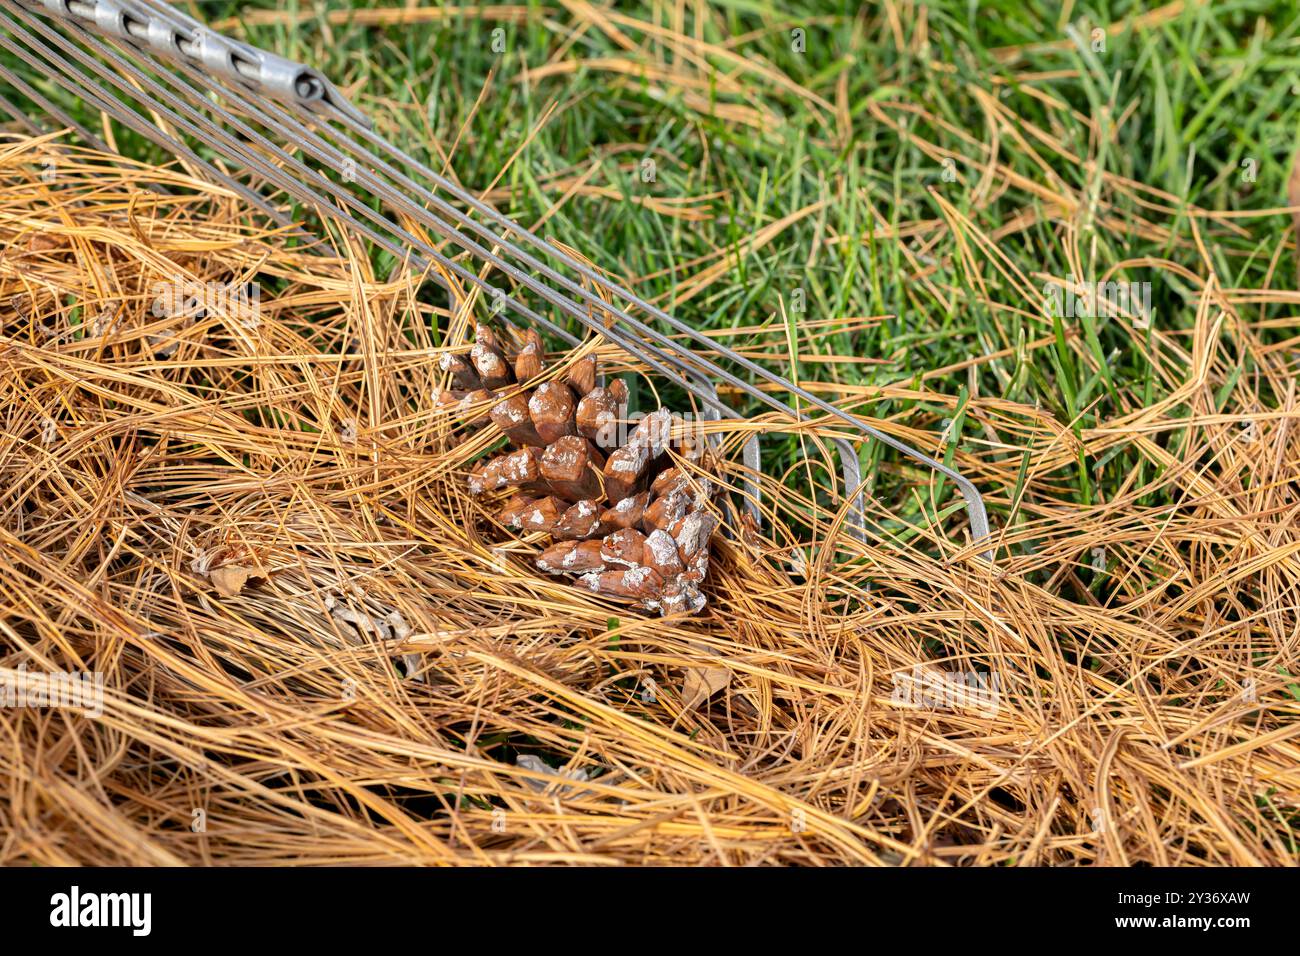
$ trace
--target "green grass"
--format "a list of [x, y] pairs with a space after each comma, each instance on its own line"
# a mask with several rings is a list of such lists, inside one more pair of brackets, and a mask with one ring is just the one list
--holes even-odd
[[[1080, 434], [1117, 414], [1162, 399], [1168, 390], [1126, 328], [1111, 319], [1053, 321], [981, 255], [963, 262], [963, 239], [945, 220], [944, 202], [987, 236], [1023, 215], [1038, 219], [997, 243], [1010, 265], [1031, 277], [1068, 275], [1061, 215], [1024, 187], [992, 182], [993, 199], [978, 201], [979, 165], [958, 161], [955, 181], [916, 138], [977, 161], [991, 134], [981, 95], [1002, 103], [1088, 161], [1043, 163], [1004, 133], [997, 158], [1019, 177], [1082, 201], [1085, 211], [1074, 218], [1087, 274], [1098, 278], [1121, 261], [1155, 256], [1203, 273], [1191, 216], [1171, 215], [1164, 239], [1098, 224], [1086, 209], [1101, 197], [1120, 204], [1112, 218], [1142, 213], [1123, 197], [1102, 196], [1101, 170], [1165, 190], [1185, 208], [1259, 209], [1285, 205], [1285, 186], [1300, 108], [1300, 15], [1295, 4], [1256, 2], [1194, 4], [1148, 28], [1117, 30], [1094, 52], [1089, 31], [1144, 12], [1134, 3], [1070, 6], [1066, 21], [1058, 4], [1013, 2], [925, 4], [926, 51], [917, 51], [921, 9], [903, 9], [895, 27], [879, 9], [859, 15], [857, 4], [803, 3], [797, 16], [753, 0], [714, 3], [700, 25], [688, 16], [684, 31], [716, 44], [734, 43], [740, 62], [712, 57], [722, 79], [691, 100], [679, 86], [601, 72], [579, 61], [628, 55], [608, 32], [575, 29], [578, 20], [561, 7], [529, 2], [526, 23], [459, 15], [434, 24], [370, 27], [311, 18], [299, 25], [249, 26], [247, 40], [321, 68], [370, 112], [388, 137], [437, 169], [444, 162], [431, 143], [458, 144], [451, 164], [462, 183], [483, 189], [501, 173], [511, 193], [502, 210], [527, 225], [545, 215], [560, 192], [542, 187], [547, 177], [600, 165], [589, 182], [616, 195], [573, 198], [548, 219], [544, 232], [625, 278], [644, 277], [637, 290], [701, 330], [770, 322], [800, 361], [773, 363], [781, 373], [869, 386], [913, 384], [926, 372], [1005, 348], [1011, 354], [924, 383], [936, 395], [960, 397], [961, 407], [887, 399], [863, 406], [876, 416], [905, 415], [937, 435], [927, 450], [953, 461], [976, 449], [967, 403], [989, 395], [1042, 408]], [[1262, 288], [1290, 218], [1245, 219], [1241, 236], [1215, 231], [1211, 262], [1226, 286]], [[1050, 476], [1063, 497], [1084, 505], [1103, 500], [1144, 463], [1127, 451]], [[757, 252], [728, 254], [726, 270], [700, 293], [680, 302], [688, 261], [739, 245], [756, 232], [821, 201]], [[1152, 287], [1153, 320], [1163, 331], [1190, 326], [1195, 289], [1163, 270]], [[668, 217], [637, 203], [646, 193], [666, 199], [711, 195], [703, 222]], [[804, 333], [806, 323], [856, 315], [884, 317], [868, 326], [816, 338]], [[802, 454], [797, 441], [776, 439], [764, 444], [766, 468], [783, 472]], [[906, 521], [933, 520], [945, 501], [894, 493]], [[190, 12], [209, 22], [273, 3], [190, 3]], [[764, 131], [749, 129], [712, 107], [744, 105], [776, 120]], [[934, 221], [918, 241], [873, 237], [872, 227]], [[910, 135], [900, 135], [873, 116], [872, 103], [888, 103], [891, 117], [915, 109]], [[538, 69], [561, 52], [575, 71], [523, 82], [524, 67]], [[640, 6], [632, 15], [671, 29], [673, 3]], [[817, 353], [873, 357], [877, 364], [817, 363]], [[736, 71], [759, 61], [792, 82]], [[990, 489], [1004, 514], [1020, 487]], [[876, 474], [882, 451], [863, 451], [864, 474]], [[642, 182], [639, 163], [649, 156], [656, 164], [655, 182]], [[1285, 286], [1294, 266], [1288, 250], [1275, 267]], [[949, 445], [936, 441], [942, 418], [953, 419]], [[1027, 342], [1054, 335], [1058, 346], [1027, 351]], [[746, 83], [741, 95], [718, 89], [730, 76]], [[1251, 317], [1277, 319], [1279, 307], [1260, 305]], [[795, 27], [805, 30], [805, 50], [791, 48]], [[995, 52], [1011, 45], [1025, 48], [1009, 60]], [[633, 42], [651, 48], [645, 34], [627, 31]]]

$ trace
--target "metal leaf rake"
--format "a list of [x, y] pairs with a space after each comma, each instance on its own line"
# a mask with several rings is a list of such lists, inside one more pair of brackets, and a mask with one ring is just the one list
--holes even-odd
[[[580, 340], [537, 310], [549, 307], [615, 344], [698, 399], [710, 419], [742, 417], [718, 397], [720, 382], [796, 422], [809, 417], [789, 402], [826, 414], [855, 437], [831, 439], [839, 458], [847, 503], [846, 530], [862, 540], [866, 537], [865, 501], [857, 446], [869, 440], [880, 442], [952, 480], [965, 501], [973, 542], [990, 541], [985, 504], [974, 484], [955, 470], [712, 339], [505, 216], [376, 133], [368, 119], [318, 71], [222, 35], [156, 0], [0, 0], [0, 75], [15, 97], [0, 95], [0, 107], [34, 134], [68, 126], [98, 150], [110, 147], [39, 88], [50, 82], [176, 156], [192, 170], [231, 190], [282, 227], [301, 228], [284, 212], [287, 201], [312, 208], [396, 257], [397, 268], [413, 268], [445, 284], [439, 269], [492, 298], [508, 325], [522, 319], [572, 346]], [[750, 436], [743, 453], [748, 472], [760, 473], [758, 435]], [[747, 481], [746, 503], [758, 520], [758, 484]], [[749, 380], [691, 350], [694, 345], [749, 375]], [[513, 295], [486, 281], [492, 269], [509, 281]], [[414, 224], [441, 240], [435, 244], [401, 223]], [[465, 265], [466, 253], [481, 270]]]

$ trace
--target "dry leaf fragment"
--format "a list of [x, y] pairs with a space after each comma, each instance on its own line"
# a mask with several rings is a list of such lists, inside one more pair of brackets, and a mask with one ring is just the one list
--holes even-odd
[[257, 571], [238, 565], [230, 564], [209, 571], [209, 578], [219, 594], [224, 597], [233, 597], [239, 594], [250, 577], [258, 576]]
[[687, 669], [682, 689], [683, 709], [687, 711], [693, 710], [712, 696], [728, 686], [731, 678], [731, 671], [724, 667], [696, 667]]
[[43, 233], [35, 233], [29, 238], [27, 246], [27, 252], [38, 253], [50, 251], [60, 248], [61, 244], [58, 239]]

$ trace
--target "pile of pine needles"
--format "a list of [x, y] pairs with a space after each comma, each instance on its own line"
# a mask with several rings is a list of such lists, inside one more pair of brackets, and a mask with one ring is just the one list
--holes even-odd
[[[261, 225], [235, 197], [183, 173], [73, 148], [57, 137], [0, 141], [0, 678], [14, 687], [54, 671], [102, 676], [101, 714], [37, 705], [0, 707], [0, 864], [1278, 864], [1295, 859], [1300, 777], [1298, 472], [1294, 349], [1263, 346], [1210, 266], [1179, 278], [1200, 290], [1191, 331], [1134, 335], [1171, 395], [1078, 433], [1043, 410], [976, 394], [961, 411], [988, 439], [955, 455], [994, 506], [996, 563], [980, 560], [949, 487], [897, 460], [887, 487], [936, 502], [934, 523], [901, 522], [895, 500], [872, 500], [866, 543], [846, 532], [826, 419], [799, 426], [765, 417], [715, 428], [723, 472], [741, 489], [738, 447], [750, 433], [797, 429], [804, 460], [761, 479], [763, 522], [734, 522], [717, 555], [704, 614], [667, 620], [612, 605], [532, 570], [539, 543], [506, 536], [464, 486], [469, 467], [494, 444], [491, 429], [468, 438], [437, 404], [440, 355], [465, 348], [483, 303], [455, 288], [444, 306], [427, 303], [419, 276], [375, 277], [363, 248], [345, 239], [313, 247]], [[257, 318], [155, 309], [159, 287], [181, 282], [259, 285]], [[1150, 464], [1102, 503], [1084, 507], [1062, 496], [1052, 474], [1122, 451]], [[923, 386], [861, 390], [816, 386], [885, 430], [934, 451], [941, 441], [939, 417], [870, 418], [875, 400], [916, 398]], [[751, 355], [782, 352], [783, 325], [735, 330]], [[640, 372], [624, 354], [595, 338], [586, 345], [610, 371]], [[978, 675], [981, 694], [962, 698], [952, 675]], [[56, 158], [57, 188], [40, 174]], [[1235, 374], [1247, 352], [1255, 374]]]

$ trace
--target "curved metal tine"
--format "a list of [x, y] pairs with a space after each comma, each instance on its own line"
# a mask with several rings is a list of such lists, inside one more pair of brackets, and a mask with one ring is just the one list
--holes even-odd
[[748, 472], [745, 476], [744, 480], [747, 496], [747, 507], [757, 529], [762, 527], [761, 487], [754, 475], [761, 474], [762, 467], [759, 437], [755, 432], [746, 442], [742, 449], [743, 462]]
[[[860, 542], [867, 543], [864, 481], [861, 475], [861, 468], [857, 450], [847, 439], [831, 439], [831, 443], [838, 450], [845, 489], [845, 499], [851, 501], [851, 507], [846, 522], [847, 533]], [[858, 522], [853, 522], [855, 515]]]

